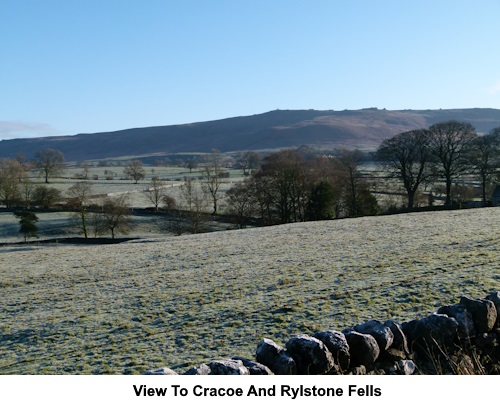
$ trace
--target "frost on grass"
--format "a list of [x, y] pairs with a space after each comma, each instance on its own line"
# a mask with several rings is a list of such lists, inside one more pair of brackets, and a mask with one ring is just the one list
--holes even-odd
[[438, 307], [456, 301], [460, 295], [483, 296], [499, 286], [500, 209], [491, 209], [414, 214], [295, 224], [266, 228], [152, 239], [107, 246], [33, 246], [28, 250], [0, 248], [0, 373], [114, 373], [141, 373], [149, 369], [166, 366], [182, 371], [193, 365], [231, 356], [253, 357], [257, 343], [265, 336], [281, 344], [296, 335], [330, 329], [339, 330], [371, 319], [403, 321], [430, 314]]

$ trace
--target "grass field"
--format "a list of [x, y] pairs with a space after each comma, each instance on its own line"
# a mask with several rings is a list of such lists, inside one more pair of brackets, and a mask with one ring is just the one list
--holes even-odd
[[404, 321], [429, 314], [441, 305], [457, 302], [460, 295], [480, 297], [500, 288], [500, 208], [481, 209], [373, 217], [287, 225], [264, 228], [138, 240], [117, 245], [85, 246], [40, 245], [0, 247], [0, 374], [103, 373], [142, 373], [148, 369], [167, 366], [182, 372], [191, 366], [214, 359], [237, 355], [253, 357], [258, 340], [269, 337], [282, 344], [295, 335], [333, 328], [340, 329], [371, 319]]
[[[146, 196], [145, 191], [151, 187], [151, 181], [153, 177], [158, 177], [164, 182], [167, 194], [179, 201], [180, 197], [179, 187], [183, 182], [185, 177], [194, 179], [198, 179], [202, 177], [203, 173], [201, 169], [195, 169], [191, 172], [183, 167], [158, 167], [144, 166], [146, 173], [144, 180], [139, 180], [137, 184], [131, 179], [126, 180], [123, 173], [124, 167], [94, 167], [90, 168], [87, 181], [92, 184], [92, 195], [98, 196], [94, 202], [98, 203], [102, 196], [128, 193], [130, 205], [136, 208], [142, 208], [151, 207], [152, 203]], [[83, 181], [77, 177], [82, 174], [82, 169], [76, 168], [66, 168], [61, 177], [51, 178], [48, 187], [55, 188], [61, 192], [63, 198], [68, 198], [67, 191], [75, 183]], [[225, 169], [231, 177], [222, 179], [220, 193], [225, 193], [233, 184], [242, 180], [243, 176], [242, 170], [232, 169]], [[37, 185], [45, 185], [44, 178], [40, 177], [36, 172], [30, 172], [30, 180]], [[113, 180], [106, 180], [106, 170], [114, 173]], [[99, 178], [97, 180], [93, 179], [94, 174]]]
[[[164, 193], [176, 200], [181, 209], [185, 208], [181, 194], [181, 186], [186, 176], [197, 180], [203, 174], [201, 169], [194, 169], [191, 173], [183, 167], [157, 167], [145, 166], [146, 178], [136, 183], [132, 180], [124, 180], [123, 167], [92, 167], [89, 172], [89, 179], [94, 175], [99, 176], [98, 180], [87, 180], [91, 185], [92, 197], [89, 202], [100, 206], [106, 196], [116, 196], [122, 194], [127, 194], [127, 203], [131, 209], [154, 208], [153, 202], [148, 198], [148, 190], [151, 186], [151, 180], [153, 176], [158, 176], [164, 183]], [[37, 225], [39, 239], [72, 237], [81, 236], [81, 232], [72, 220], [72, 213], [63, 211], [59, 212], [36, 212], [39, 219]], [[133, 225], [129, 237], [159, 236], [171, 233], [171, 225], [157, 218], [131, 215]], [[62, 204], [68, 196], [67, 190], [75, 184], [84, 181], [76, 177], [83, 171], [79, 168], [67, 168], [64, 172], [62, 177], [51, 178], [49, 184], [44, 184], [44, 179], [34, 172], [30, 172], [30, 180], [35, 186], [42, 185], [61, 191]], [[24, 236], [19, 233], [19, 220], [15, 218], [12, 212], [0, 212], [0, 243], [13, 243], [22, 241]], [[242, 170], [226, 169], [230, 174], [230, 178], [225, 178], [221, 180], [218, 208], [219, 213], [223, 213], [226, 209], [225, 193], [236, 183], [242, 181], [243, 177]], [[115, 172], [115, 178], [111, 180], [105, 180], [105, 174], [107, 170]], [[206, 209], [209, 214], [213, 208], [209, 202]], [[214, 229], [219, 227], [214, 224], [209, 224], [209, 228]]]

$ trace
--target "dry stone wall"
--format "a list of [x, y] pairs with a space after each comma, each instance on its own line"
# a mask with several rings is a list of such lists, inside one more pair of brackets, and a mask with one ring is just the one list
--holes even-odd
[[[500, 374], [500, 291], [495, 291], [483, 298], [474, 299], [462, 296], [459, 303], [442, 307], [429, 316], [400, 324], [392, 320], [382, 322], [373, 320], [340, 331], [330, 330], [318, 332], [311, 336], [304, 334], [291, 338], [283, 347], [266, 338], [257, 344], [255, 359], [247, 359], [239, 357], [223, 360], [215, 360], [190, 369], [183, 374], [190, 375], [240, 375], [347, 374], [359, 375], [370, 374]], [[150, 375], [178, 374], [169, 368], [161, 368], [145, 372]]]

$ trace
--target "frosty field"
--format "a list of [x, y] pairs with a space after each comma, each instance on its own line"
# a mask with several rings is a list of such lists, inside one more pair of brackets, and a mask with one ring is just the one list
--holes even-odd
[[192, 366], [214, 359], [237, 355], [253, 358], [258, 340], [267, 337], [281, 344], [297, 334], [329, 329], [340, 329], [371, 319], [404, 321], [429, 314], [440, 305], [457, 302], [460, 295], [480, 297], [500, 288], [500, 208], [481, 209], [360, 218], [322, 222], [299, 223], [274, 227], [139, 240], [116, 245], [90, 246], [48, 245], [0, 246], [0, 374], [141, 373], [148, 369], [166, 366], [181, 372]]

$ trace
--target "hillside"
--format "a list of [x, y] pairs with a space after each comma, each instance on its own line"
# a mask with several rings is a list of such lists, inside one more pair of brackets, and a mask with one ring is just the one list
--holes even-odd
[[253, 357], [257, 342], [266, 336], [281, 344], [299, 333], [312, 333], [329, 328], [339, 330], [371, 319], [404, 321], [427, 315], [440, 306], [455, 302], [461, 294], [480, 298], [499, 286], [500, 232], [500, 208], [409, 214], [293, 224], [271, 227], [134, 241], [118, 245], [86, 246], [39, 245], [0, 247], [0, 374], [19, 374], [142, 373], [146, 370], [167, 365], [179, 371], [210, 360], [235, 355]]
[[485, 133], [495, 127], [500, 126], [500, 110], [490, 109], [417, 110], [392, 111], [372, 109], [350, 111], [278, 110], [256, 115], [189, 124], [129, 129], [111, 132], [40, 138], [8, 140], [0, 141], [0, 157], [14, 157], [19, 151], [30, 159], [38, 150], [49, 148], [61, 150], [69, 161], [143, 155], [198, 152], [207, 152], [215, 148], [223, 152], [233, 151], [274, 149], [306, 145], [319, 146], [328, 148], [335, 147], [374, 149], [385, 139], [403, 131], [430, 126], [435, 123], [453, 119], [472, 123], [480, 133]]

